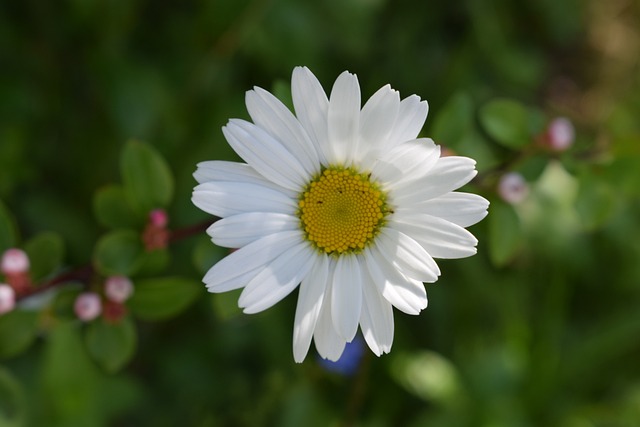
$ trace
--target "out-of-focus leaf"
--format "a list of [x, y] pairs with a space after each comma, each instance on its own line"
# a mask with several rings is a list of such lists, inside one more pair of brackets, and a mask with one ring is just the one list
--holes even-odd
[[581, 220], [586, 229], [591, 230], [595, 229], [604, 223], [610, 216], [614, 210], [616, 199], [614, 192], [604, 181], [595, 176], [593, 172], [581, 174], [579, 181], [579, 187], [576, 200], [576, 209]]
[[473, 128], [473, 102], [468, 94], [462, 92], [456, 94], [440, 109], [435, 118], [433, 128], [431, 134], [433, 138], [438, 144], [442, 144], [454, 150], [458, 150], [459, 145]]
[[520, 148], [530, 143], [531, 139], [529, 133], [529, 122], [527, 109], [521, 104], [513, 100], [505, 99], [496, 99], [489, 102], [482, 107], [479, 112], [479, 120], [488, 135], [492, 137], [497, 142], [506, 147], [516, 149]]
[[50, 331], [47, 338], [42, 368], [43, 391], [47, 397], [43, 402], [45, 407], [38, 408], [47, 412], [47, 425], [58, 426], [68, 426], [94, 425], [100, 404], [99, 395], [99, 372], [96, 366], [90, 359], [81, 338], [80, 324], [76, 321], [59, 322]]
[[129, 276], [136, 272], [140, 265], [141, 259], [144, 249], [140, 237], [136, 232], [129, 230], [118, 230], [107, 234], [98, 241], [95, 249], [94, 258], [95, 265], [100, 272], [105, 275], [114, 275], [118, 274], [122, 275]]
[[517, 166], [516, 171], [520, 173], [524, 177], [527, 182], [534, 182], [541, 176], [545, 169], [548, 164], [548, 160], [545, 156], [537, 155], [532, 156], [528, 156]]
[[123, 187], [116, 185], [109, 185], [98, 190], [94, 195], [93, 204], [95, 214], [99, 222], [106, 227], [115, 228], [135, 228], [141, 224], [140, 216], [133, 211], [128, 202]]
[[128, 142], [125, 146], [121, 158], [121, 172], [124, 185], [124, 190], [130, 204], [138, 213], [145, 214], [153, 209], [168, 206], [173, 196], [174, 183], [172, 174], [165, 160], [150, 145], [134, 140]]
[[135, 327], [132, 321], [129, 317], [125, 317], [119, 322], [114, 324], [105, 322], [102, 318], [90, 324], [86, 332], [85, 340], [89, 353], [98, 364], [108, 372], [113, 373], [122, 368], [131, 358], [134, 354], [136, 346], [137, 338]]
[[137, 271], [140, 274], [150, 275], [162, 272], [170, 262], [171, 258], [169, 250], [165, 249], [157, 249], [150, 251], [145, 251], [141, 254], [139, 267]]
[[499, 200], [496, 200], [491, 202], [491, 210], [488, 216], [489, 238], [489, 252], [490, 258], [494, 265], [499, 266], [504, 266], [516, 255], [521, 244], [523, 235], [519, 218], [513, 207]]
[[400, 354], [393, 359], [391, 367], [391, 373], [395, 380], [408, 391], [425, 400], [437, 402], [441, 404], [454, 406], [460, 404], [463, 396], [459, 375], [455, 366], [448, 360], [440, 354], [429, 351], [424, 351], [413, 354]]
[[208, 239], [202, 238], [197, 244], [193, 252], [193, 262], [197, 270], [203, 274], [207, 271], [218, 261], [229, 253], [229, 249], [220, 247], [215, 245]]
[[45, 277], [53, 273], [62, 263], [64, 256], [64, 241], [58, 234], [51, 232], [46, 232], [40, 234], [26, 242], [24, 246], [24, 251], [28, 254], [30, 262], [30, 270], [31, 278], [36, 282]]
[[26, 311], [17, 309], [5, 314], [0, 315], [0, 359], [16, 356], [28, 348], [35, 340], [38, 329], [38, 322], [37, 324], [38, 313], [34, 311]]
[[242, 313], [242, 311], [238, 305], [238, 301], [241, 291], [240, 289], [235, 291], [213, 294], [211, 295], [213, 308], [217, 316], [218, 316], [222, 319], [230, 319]]
[[8, 370], [0, 367], [0, 427], [18, 427], [23, 426], [26, 413], [27, 403], [22, 385]]
[[4, 204], [0, 200], [0, 252], [17, 245], [17, 231], [15, 221], [9, 211]]
[[146, 320], [159, 320], [168, 318], [178, 314], [196, 299], [199, 295], [204, 294], [204, 286], [198, 282], [193, 280], [179, 277], [163, 277], [165, 278], [148, 279], [140, 280], [135, 282], [135, 291], [128, 304], [134, 314]]

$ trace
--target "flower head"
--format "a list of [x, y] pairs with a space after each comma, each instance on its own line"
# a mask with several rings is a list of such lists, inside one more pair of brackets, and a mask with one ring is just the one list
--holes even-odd
[[307, 68], [297, 67], [292, 74], [292, 93], [295, 115], [270, 93], [258, 87], [246, 93], [246, 104], [253, 123], [233, 118], [222, 130], [228, 142], [246, 163], [214, 161], [200, 163], [194, 175], [199, 184], [194, 190], [192, 202], [206, 212], [222, 218], [207, 230], [216, 245], [238, 249], [214, 265], [202, 279], [211, 293], [244, 288], [238, 303], [246, 313], [255, 313], [271, 307], [299, 286], [293, 338], [294, 359], [299, 362], [306, 357], [312, 338], [321, 357], [336, 361], [360, 328], [369, 347], [377, 356], [390, 350], [394, 335], [393, 307], [410, 314], [417, 314], [428, 305], [424, 282], [435, 282], [441, 273], [434, 258], [461, 258], [475, 254], [477, 241], [465, 228], [481, 220], [487, 213], [488, 201], [474, 194], [452, 192], [475, 177], [475, 161], [464, 157], [440, 157], [440, 148], [427, 138], [417, 138], [428, 113], [428, 104], [414, 95], [401, 100], [398, 93], [387, 85], [381, 88], [362, 107], [357, 76], [344, 71], [337, 79], [328, 98], [315, 76]]
[[573, 145], [575, 137], [575, 130], [572, 122], [568, 119], [564, 117], [557, 117], [550, 122], [547, 128], [546, 135], [546, 142], [550, 148], [556, 151], [565, 151]]

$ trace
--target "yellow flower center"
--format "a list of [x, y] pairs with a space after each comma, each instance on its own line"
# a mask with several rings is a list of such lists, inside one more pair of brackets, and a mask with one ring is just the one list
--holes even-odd
[[383, 224], [385, 217], [389, 211], [385, 202], [386, 197], [376, 184], [371, 182], [368, 175], [359, 173], [351, 168], [332, 167], [323, 171], [318, 178], [314, 179], [301, 194], [299, 202], [299, 214], [307, 239], [324, 252], [337, 254], [360, 251], [374, 238]]

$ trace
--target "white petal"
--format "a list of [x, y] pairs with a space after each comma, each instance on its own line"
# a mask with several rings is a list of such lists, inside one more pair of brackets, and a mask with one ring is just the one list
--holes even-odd
[[389, 227], [408, 235], [416, 241], [432, 256], [438, 258], [462, 258], [474, 255], [476, 252], [477, 239], [467, 230], [455, 224], [443, 219], [425, 214], [407, 211], [397, 210], [388, 225]]
[[350, 161], [349, 155], [352, 146], [357, 143], [361, 103], [359, 84], [356, 76], [345, 71], [337, 79], [332, 89], [329, 102], [328, 115], [328, 131], [329, 143], [331, 147], [332, 158], [328, 159], [331, 163], [345, 164]]
[[247, 284], [238, 301], [240, 307], [244, 308], [244, 312], [250, 314], [262, 311], [274, 305], [294, 290], [303, 279], [307, 276], [318, 256], [311, 248], [307, 242], [303, 242], [295, 246], [289, 248], [278, 256]]
[[292, 197], [297, 197], [299, 191], [292, 191], [278, 185], [268, 180], [261, 175], [250, 166], [244, 163], [225, 161], [206, 161], [198, 164], [197, 169], [193, 174], [198, 183], [202, 183], [212, 181], [222, 181], [243, 182], [261, 185], [284, 193]]
[[328, 161], [331, 157], [328, 139], [328, 114], [329, 102], [325, 93], [321, 85], [317, 79], [309, 69], [305, 67], [296, 67], [293, 72], [292, 77], [292, 97], [295, 111], [298, 119], [315, 145], [322, 164], [327, 165]]
[[195, 187], [193, 192], [192, 201], [197, 207], [210, 214], [223, 217], [249, 212], [272, 212], [290, 214], [296, 213], [297, 205], [295, 200], [278, 191], [258, 185], [238, 182], [206, 182]]
[[[332, 294], [333, 280], [328, 280], [323, 302], [319, 315], [314, 333], [314, 340], [316, 348], [320, 356], [331, 361], [337, 361], [341, 356], [347, 342], [338, 334], [333, 325], [332, 314], [332, 304], [331, 300]], [[329, 272], [328, 276], [333, 278], [333, 273], [336, 264], [334, 260], [330, 260]]]
[[360, 117], [360, 137], [357, 144], [353, 144], [353, 148], [351, 156], [357, 164], [361, 159], [366, 159], [366, 164], [370, 162], [371, 156], [375, 156], [386, 143], [397, 117], [400, 104], [400, 100], [398, 92], [392, 89], [389, 84], [380, 89], [367, 101], [362, 109]]
[[297, 217], [280, 213], [256, 212], [247, 212], [218, 220], [207, 229], [207, 233], [211, 236], [214, 243], [219, 246], [231, 248], [239, 248], [268, 235], [282, 231], [295, 230], [299, 228], [300, 221]]
[[434, 199], [427, 200], [419, 205], [419, 209], [424, 213], [442, 218], [462, 227], [466, 227], [475, 224], [484, 218], [487, 214], [489, 202], [481, 196], [474, 194], [459, 192], [451, 192], [438, 197]]
[[401, 101], [397, 120], [395, 122], [393, 129], [388, 138], [390, 146], [396, 145], [417, 138], [425, 122], [428, 112], [428, 103], [425, 101], [421, 101], [417, 95], [412, 95]]
[[377, 239], [378, 245], [382, 254], [389, 258], [393, 264], [397, 266], [401, 272], [409, 277], [425, 282], [435, 282], [440, 274], [440, 270], [435, 262], [428, 252], [413, 239], [405, 234], [386, 226], [380, 233]]
[[298, 191], [305, 185], [310, 177], [298, 160], [284, 146], [265, 131], [252, 123], [237, 119], [233, 119], [222, 129], [225, 137], [236, 153], [265, 178], [281, 186], [291, 190]]
[[371, 247], [364, 251], [365, 260], [369, 274], [379, 290], [387, 301], [400, 310], [408, 314], [417, 315], [422, 309], [426, 308], [428, 303], [427, 299], [426, 290], [422, 282], [408, 278], [400, 273], [395, 266], [374, 247]]
[[427, 200], [435, 198], [454, 190], [468, 183], [477, 173], [474, 160], [466, 157], [450, 156], [439, 159], [435, 166], [432, 167], [427, 174], [416, 180], [404, 182], [394, 188], [393, 201], [399, 206], [407, 206], [423, 202]]
[[218, 293], [240, 288], [244, 286], [275, 258], [287, 250], [303, 241], [300, 231], [287, 231], [281, 233], [273, 234], [256, 241], [228, 255], [213, 266], [206, 274], [202, 281], [207, 285], [208, 291]]
[[396, 187], [401, 183], [418, 179], [428, 173], [437, 162], [440, 156], [440, 147], [436, 146], [431, 139], [419, 139], [400, 144], [382, 155], [380, 159], [375, 164], [371, 171], [374, 178], [378, 181], [384, 183], [386, 188], [391, 189]]
[[[391, 304], [385, 299], [381, 295], [376, 287], [371, 283], [366, 283], [363, 287], [363, 303], [360, 321], [361, 329], [366, 342], [370, 348], [377, 356], [390, 351], [393, 340], [394, 332], [394, 327], [393, 312]], [[365, 280], [368, 282], [372, 280], [370, 277]]]
[[333, 278], [332, 299], [332, 307], [331, 307], [333, 322], [336, 331], [348, 342], [352, 341], [356, 334], [359, 320], [362, 301], [362, 291], [363, 279], [360, 264], [358, 257], [354, 256], [342, 256], [338, 258]]
[[312, 339], [318, 318], [323, 302], [328, 280], [328, 270], [329, 262], [327, 256], [322, 255], [318, 258], [309, 274], [302, 281], [300, 285], [295, 316], [293, 338], [293, 349], [294, 359], [297, 363], [301, 363], [306, 356]]
[[255, 124], [266, 131], [283, 145], [298, 161], [309, 175], [315, 175], [320, 170], [320, 161], [314, 145], [300, 123], [289, 109], [273, 95], [261, 88], [257, 87], [252, 91], [248, 91], [246, 95], [246, 103], [248, 111]]

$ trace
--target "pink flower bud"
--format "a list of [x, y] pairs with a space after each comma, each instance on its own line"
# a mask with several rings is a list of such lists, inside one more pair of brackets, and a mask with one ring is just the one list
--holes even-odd
[[500, 179], [498, 186], [498, 193], [503, 200], [511, 204], [517, 204], [524, 200], [528, 195], [529, 191], [529, 187], [522, 175], [516, 172], [510, 172], [503, 175]]
[[105, 286], [105, 294], [108, 299], [114, 302], [122, 303], [128, 299], [132, 295], [133, 291], [133, 285], [130, 279], [124, 276], [112, 276], [106, 279]]
[[27, 254], [23, 250], [15, 248], [12, 248], [7, 250], [3, 253], [1, 262], [0, 263], [0, 269], [4, 274], [8, 275], [12, 275], [29, 272], [30, 264], [29, 259]]
[[164, 209], [154, 209], [149, 214], [149, 219], [151, 224], [156, 227], [163, 228], [167, 226], [168, 222], [168, 215]]
[[547, 129], [547, 140], [549, 147], [556, 151], [563, 151], [569, 148], [573, 144], [575, 136], [575, 132], [573, 124], [569, 119], [563, 117], [559, 117], [552, 120]]
[[76, 299], [74, 305], [74, 310], [78, 318], [83, 321], [90, 321], [98, 317], [102, 311], [102, 303], [99, 295], [93, 292], [86, 292], [79, 295]]
[[12, 287], [6, 284], [0, 284], [0, 315], [7, 313], [13, 310], [15, 306], [15, 293]]

